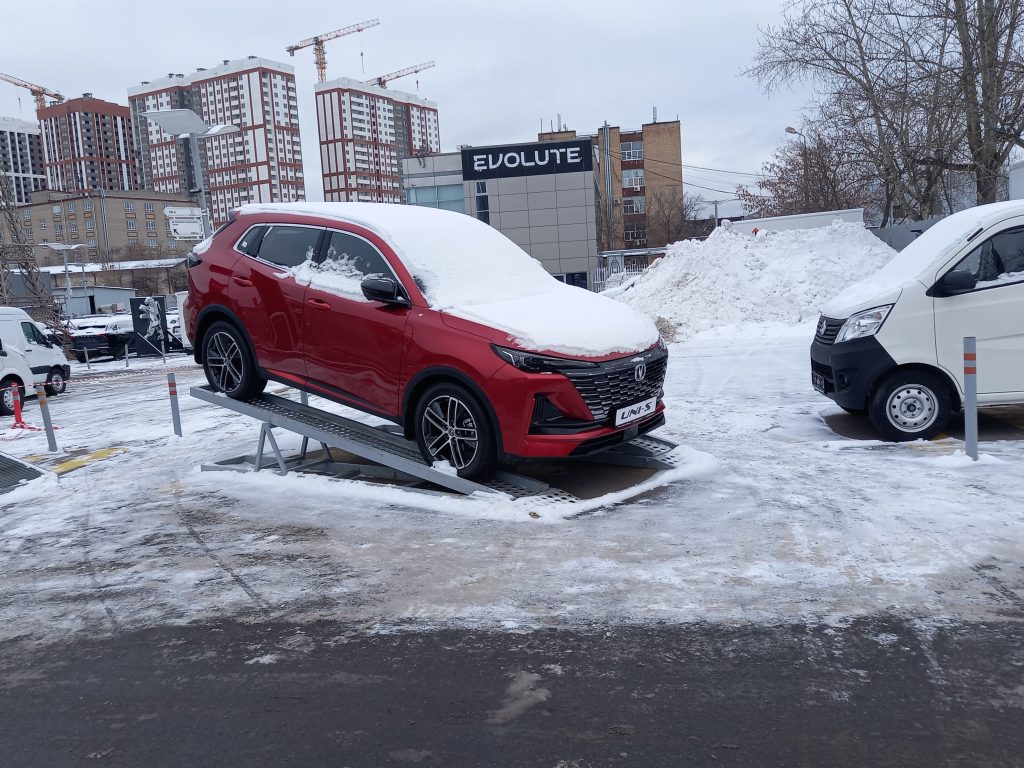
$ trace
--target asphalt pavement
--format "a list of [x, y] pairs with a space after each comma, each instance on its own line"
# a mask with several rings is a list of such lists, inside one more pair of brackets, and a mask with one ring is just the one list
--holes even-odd
[[1024, 735], [1020, 715], [1024, 685], [1024, 627], [1016, 620], [983, 624], [929, 623], [878, 615], [853, 621], [843, 628], [820, 625], [664, 625], [500, 633], [459, 630], [373, 632], [370, 628], [339, 624], [229, 623], [154, 628], [44, 646], [13, 639], [0, 647], [0, 740], [6, 768], [93, 765], [122, 766], [550, 766], [554, 768], [613, 766], [986, 766], [1024, 765]]

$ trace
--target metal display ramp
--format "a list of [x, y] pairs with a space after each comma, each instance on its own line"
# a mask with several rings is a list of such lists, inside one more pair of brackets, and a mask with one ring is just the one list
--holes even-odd
[[[532, 477], [505, 471], [494, 472], [487, 480], [479, 482], [459, 477], [453, 472], [436, 469], [425, 463], [415, 442], [407, 440], [394, 426], [375, 427], [309, 406], [306, 393], [300, 392], [302, 403], [268, 393], [245, 401], [231, 399], [206, 385], [190, 388], [190, 396], [250, 417], [262, 423], [254, 459], [239, 457], [201, 466], [203, 471], [257, 471], [272, 467], [279, 475], [301, 470], [327, 472], [338, 477], [393, 481], [412, 487], [429, 484], [462, 494], [485, 493], [504, 493], [514, 498], [541, 497], [550, 500], [576, 501], [577, 497]], [[568, 460], [656, 470], [673, 469], [679, 460], [672, 454], [676, 444], [645, 435], [586, 458]], [[286, 458], [277, 443], [273, 429], [282, 429], [302, 436], [302, 445], [298, 455]], [[372, 463], [367, 464], [334, 460], [333, 448]], [[308, 451], [309, 440], [319, 443], [326, 458], [311, 458]], [[273, 457], [264, 457], [268, 444]]]

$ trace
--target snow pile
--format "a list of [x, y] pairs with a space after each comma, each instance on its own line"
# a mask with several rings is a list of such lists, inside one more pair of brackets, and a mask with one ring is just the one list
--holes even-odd
[[739, 234], [728, 227], [720, 227], [705, 241], [681, 241], [670, 246], [666, 256], [637, 278], [605, 293], [650, 316], [663, 318], [676, 328], [680, 338], [722, 327], [779, 324], [792, 326], [816, 320], [823, 306], [845, 286], [877, 271], [897, 253], [861, 225], [838, 222], [823, 228], [760, 233], [756, 238]]
[[[655, 345], [659, 334], [649, 319], [622, 304], [556, 280], [532, 257], [495, 229], [465, 214], [416, 206], [366, 203], [294, 203], [286, 204], [251, 204], [240, 207], [239, 215], [273, 213], [306, 216], [355, 224], [366, 228], [386, 241], [419, 284], [431, 308], [506, 332], [511, 342], [534, 351], [598, 356], [639, 351]], [[295, 275], [316, 288], [350, 298], [355, 292], [344, 276], [302, 266]]]

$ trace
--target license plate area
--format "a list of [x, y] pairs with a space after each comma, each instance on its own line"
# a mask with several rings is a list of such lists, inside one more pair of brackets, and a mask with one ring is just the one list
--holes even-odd
[[811, 382], [814, 389], [823, 394], [825, 393], [826, 389], [825, 377], [821, 374], [813, 371], [811, 377]]
[[632, 422], [651, 414], [655, 412], [657, 402], [657, 398], [655, 397], [615, 410], [615, 415], [614, 426], [620, 426]]

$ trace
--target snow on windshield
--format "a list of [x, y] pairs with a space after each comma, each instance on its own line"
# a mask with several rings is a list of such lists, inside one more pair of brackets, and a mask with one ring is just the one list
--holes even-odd
[[935, 269], [964, 244], [967, 238], [980, 228], [990, 226], [1000, 219], [1024, 213], [1024, 206], [1019, 200], [976, 207], [955, 213], [938, 222], [926, 230], [876, 273], [842, 291], [825, 307], [825, 314], [837, 316], [856, 306], [883, 299], [885, 295], [896, 292], [905, 284], [916, 279], [929, 284]]
[[[418, 282], [430, 307], [507, 332], [511, 341], [533, 350], [596, 356], [645, 349], [657, 342], [658, 332], [650, 319], [618, 302], [557, 281], [529, 254], [492, 227], [465, 214], [416, 206], [364, 203], [296, 203], [288, 204], [252, 204], [241, 207], [239, 215], [271, 213], [314, 216], [351, 222], [369, 229], [387, 241]], [[350, 273], [303, 264], [288, 271], [299, 281], [351, 299], [358, 287]]]

